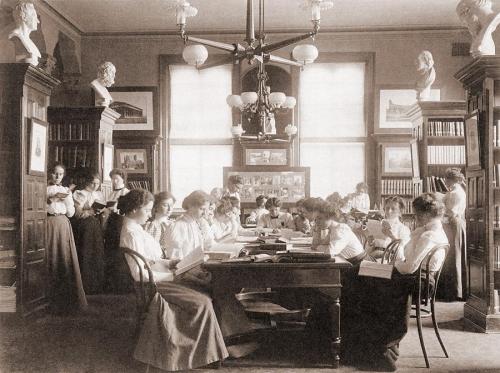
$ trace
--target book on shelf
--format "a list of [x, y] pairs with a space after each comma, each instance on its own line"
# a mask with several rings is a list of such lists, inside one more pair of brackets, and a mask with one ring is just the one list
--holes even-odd
[[494, 215], [493, 224], [494, 228], [500, 228], [500, 207], [499, 205], [495, 205], [494, 208]]
[[413, 195], [414, 190], [413, 189], [413, 180], [408, 178], [406, 179], [381, 179], [381, 194], [388, 195], [398, 194], [403, 195]]
[[447, 186], [446, 186], [444, 178], [435, 176], [428, 176], [424, 178], [424, 186], [426, 191], [429, 192], [437, 192], [446, 193], [448, 190]]
[[498, 242], [496, 242], [495, 245], [495, 250], [494, 265], [496, 269], [500, 269], [500, 243]]
[[130, 189], [143, 189], [151, 191], [151, 189], [150, 182], [147, 180], [135, 180], [133, 181], [128, 181], [128, 182]]
[[494, 187], [500, 187], [500, 164], [495, 164], [493, 168], [493, 179], [492, 183]]
[[464, 136], [464, 121], [457, 119], [449, 120], [443, 119], [441, 120], [429, 120], [427, 128], [427, 135], [432, 136], [445, 137], [443, 136], [452, 137], [460, 137]]
[[451, 164], [449, 165], [465, 164], [465, 145], [433, 145], [427, 147], [427, 162], [429, 165], [436, 164]]

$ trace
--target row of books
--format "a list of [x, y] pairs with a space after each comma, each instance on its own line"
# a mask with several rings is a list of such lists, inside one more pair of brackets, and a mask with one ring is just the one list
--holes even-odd
[[427, 156], [428, 164], [448, 164], [450, 165], [465, 164], [465, 146], [461, 145], [447, 146], [437, 145], [439, 146], [428, 146], [427, 151]]
[[495, 205], [494, 208], [494, 215], [493, 224], [494, 228], [500, 228], [500, 205]]
[[500, 243], [497, 243], [495, 246], [495, 253], [494, 262], [494, 266], [496, 269], [500, 269]]
[[493, 126], [493, 146], [498, 147], [500, 147], [500, 130], [499, 128], [500, 124], [500, 120], [496, 120]]
[[89, 122], [90, 123], [56, 123], [50, 124], [49, 129], [49, 140], [94, 140], [93, 124]]
[[493, 168], [493, 175], [492, 186], [495, 187], [500, 187], [500, 164], [495, 164]]
[[409, 179], [381, 179], [381, 195], [419, 195], [418, 190], [414, 190], [414, 185], [413, 180]]
[[427, 133], [428, 136], [449, 136], [464, 137], [464, 122], [461, 120], [428, 120]]
[[129, 188], [132, 189], [144, 189], [150, 191], [151, 191], [151, 185], [149, 181], [147, 180], [138, 180], [134, 181], [128, 181]]
[[435, 176], [428, 176], [423, 179], [424, 186], [424, 190], [428, 192], [437, 192], [446, 193], [448, 190], [444, 181], [444, 178]]
[[77, 145], [64, 146], [54, 146], [54, 157], [53, 162], [58, 163], [64, 164], [67, 168], [85, 167], [92, 167], [93, 163], [93, 159], [92, 152], [89, 152], [87, 146]]

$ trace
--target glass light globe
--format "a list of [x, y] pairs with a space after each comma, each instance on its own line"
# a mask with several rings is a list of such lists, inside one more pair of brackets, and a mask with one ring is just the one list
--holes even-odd
[[241, 137], [241, 136], [245, 131], [243, 129], [241, 124], [239, 124], [235, 126], [231, 126], [231, 132], [234, 137]]
[[228, 96], [226, 100], [227, 104], [231, 107], [235, 107], [239, 108], [243, 106], [243, 102], [240, 96], [238, 95], [228, 95]]
[[249, 105], [253, 104], [258, 101], [258, 96], [256, 92], [242, 92], [241, 95], [241, 99], [244, 105]]
[[202, 45], [190, 45], [185, 47], [182, 54], [183, 58], [189, 65], [196, 66], [200, 66], [205, 62], [208, 57], [208, 52], [206, 48]]
[[284, 108], [290, 108], [290, 109], [295, 107], [296, 103], [296, 99], [294, 97], [290, 96], [286, 96], [286, 99], [283, 105], [281, 106]]
[[313, 45], [309, 44], [300, 44], [302, 45], [298, 45], [293, 49], [292, 54], [293, 58], [297, 61], [305, 64], [314, 62], [314, 61], [318, 56], [318, 52], [317, 48]]
[[269, 94], [269, 103], [272, 105], [279, 107], [281, 107], [286, 100], [286, 96], [284, 93], [280, 92], [273, 92]]
[[296, 134], [298, 130], [296, 125], [288, 124], [285, 128], [285, 133], [290, 137]]

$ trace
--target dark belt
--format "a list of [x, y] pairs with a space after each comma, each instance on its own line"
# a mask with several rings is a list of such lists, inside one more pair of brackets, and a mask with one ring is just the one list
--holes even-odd
[[62, 213], [57, 213], [51, 214], [53, 213], [47, 213], [47, 216], [57, 216], [66, 215]]

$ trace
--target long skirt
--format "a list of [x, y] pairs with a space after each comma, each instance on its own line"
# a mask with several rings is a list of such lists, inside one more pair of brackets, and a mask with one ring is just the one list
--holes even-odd
[[98, 294], [103, 292], [104, 288], [104, 241], [103, 234], [100, 222], [98, 218], [92, 216], [82, 219], [76, 219], [72, 221], [74, 231], [75, 239], [81, 270], [82, 279], [84, 288], [87, 294]]
[[465, 228], [465, 220], [461, 219], [457, 219], [456, 221], [443, 224], [444, 230], [448, 238], [450, 246], [446, 259], [444, 263], [437, 291], [437, 298], [449, 301], [453, 301], [462, 298], [466, 298], [467, 290], [467, 259], [466, 255]]
[[148, 314], [143, 325], [134, 354], [135, 359], [158, 368], [169, 371], [187, 370], [203, 366], [227, 358], [228, 354], [220, 328], [209, 296], [201, 292], [186, 286], [172, 282], [163, 282], [158, 284], [158, 292], [154, 297], [149, 307]]
[[87, 302], [82, 283], [78, 258], [71, 226], [67, 217], [63, 215], [58, 216], [48, 216], [47, 221], [47, 235], [48, 261], [50, 285], [50, 295], [53, 307], [58, 311], [62, 312], [87, 306]]

